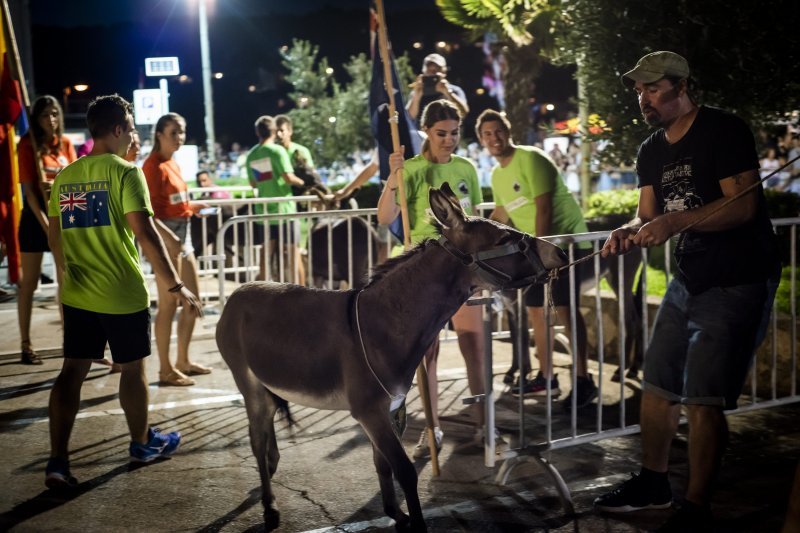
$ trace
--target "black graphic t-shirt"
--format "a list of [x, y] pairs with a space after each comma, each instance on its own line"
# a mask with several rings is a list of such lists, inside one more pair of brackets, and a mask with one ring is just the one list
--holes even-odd
[[[719, 181], [760, 167], [752, 133], [747, 125], [736, 116], [715, 108], [702, 106], [688, 132], [675, 144], [668, 144], [663, 129], [656, 131], [640, 146], [637, 161], [637, 171], [641, 186], [652, 185], [659, 208], [665, 213], [698, 208], [724, 196]], [[732, 229], [716, 232], [685, 232], [679, 236], [675, 250], [679, 276], [693, 294], [712, 288], [760, 282], [775, 274], [779, 267], [775, 250], [774, 233], [767, 214], [763, 189], [758, 187], [758, 206], [756, 216], [748, 222]]]

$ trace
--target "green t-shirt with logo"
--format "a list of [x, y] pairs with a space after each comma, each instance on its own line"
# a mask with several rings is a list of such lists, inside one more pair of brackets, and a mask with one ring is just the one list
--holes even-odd
[[478, 204], [483, 201], [482, 194], [474, 164], [467, 159], [454, 154], [448, 163], [432, 163], [420, 154], [405, 161], [403, 173], [408, 209], [411, 242], [416, 244], [427, 238], [437, 238], [438, 234], [432, 222], [435, 220], [431, 212], [429, 200], [429, 188], [434, 187], [439, 188], [444, 182], [448, 182], [451, 188], [457, 196], [467, 215], [473, 215]]
[[141, 169], [113, 154], [81, 157], [61, 171], [54, 182], [48, 208], [48, 216], [60, 218], [61, 241], [66, 263], [60, 301], [69, 306], [99, 313], [114, 314], [131, 314], [149, 308], [149, 296], [141, 268], [133, 233], [125, 217], [126, 213], [140, 211], [153, 215], [147, 185]]
[[[274, 143], [268, 143], [255, 146], [247, 153], [246, 164], [249, 179], [251, 183], [255, 183], [260, 198], [287, 197], [293, 196], [290, 184], [284, 179], [283, 174], [294, 172], [288, 152], [284, 147]], [[296, 212], [295, 202], [290, 201], [266, 204], [268, 214], [291, 214]], [[255, 213], [260, 214], [264, 213], [264, 204], [256, 204]], [[272, 220], [270, 224], [279, 224], [279, 220]]]
[[[536, 210], [535, 197], [552, 192], [552, 223], [551, 230], [553, 235], [583, 233], [588, 231], [582, 212], [577, 202], [567, 188], [554, 162], [539, 148], [527, 146], [516, 146], [512, 160], [504, 168], [497, 164], [492, 171], [492, 189], [496, 206], [504, 208], [516, 228], [535, 236], [536, 226]], [[584, 249], [592, 247], [589, 242], [582, 242], [577, 247]]]

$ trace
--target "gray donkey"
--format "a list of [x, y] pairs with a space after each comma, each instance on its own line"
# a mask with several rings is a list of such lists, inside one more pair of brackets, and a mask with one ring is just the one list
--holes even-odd
[[[362, 290], [334, 291], [267, 282], [246, 283], [231, 295], [217, 324], [216, 337], [218, 346], [243, 396], [248, 417], [251, 445], [261, 477], [265, 527], [268, 531], [278, 527], [280, 519], [270, 482], [279, 460], [273, 417], [282, 399], [313, 408], [349, 411], [365, 431], [371, 442], [385, 512], [400, 526], [426, 531], [417, 490], [417, 473], [393, 428], [390, 411], [402, 403], [425, 351], [451, 316], [474, 292], [482, 288], [497, 289], [545, 282], [549, 270], [565, 265], [566, 259], [560, 248], [488, 219], [466, 216], [448, 185], [429, 191], [430, 206], [441, 226], [439, 239], [426, 241], [403, 255], [383, 263]], [[394, 489], [393, 475], [403, 489], [410, 517], [401, 511]], [[306, 327], [308, 315], [324, 317], [311, 335]]]

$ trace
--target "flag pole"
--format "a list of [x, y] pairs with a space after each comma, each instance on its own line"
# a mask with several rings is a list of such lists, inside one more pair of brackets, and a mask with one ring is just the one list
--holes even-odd
[[20, 90], [24, 105], [28, 112], [30, 105], [30, 101], [21, 66], [21, 62], [17, 44], [11, 21], [8, 0], [2, 0], [4, 33], [6, 36], [8, 47], [11, 53], [11, 66], [14, 78], [20, 82]]
[[[378, 19], [378, 33], [379, 51], [382, 59], [384, 74], [384, 81], [389, 103], [389, 120], [394, 152], [400, 151], [400, 137], [398, 125], [398, 115], [395, 104], [394, 89], [391, 73], [391, 58], [389, 52], [389, 45], [384, 12], [383, 0], [375, 0]], [[428, 386], [428, 377], [424, 359], [417, 368], [417, 382], [421, 401], [423, 405], [427, 427], [428, 443], [430, 451], [432, 470], [434, 476], [440, 475], [435, 433], [433, 427], [433, 414]], [[409, 249], [411, 245], [410, 236], [410, 227], [402, 168], [400, 169], [396, 181], [398, 189], [397, 196], [399, 198], [405, 250]]]
[[[376, 0], [378, 20], [378, 31], [379, 49], [383, 65], [385, 87], [389, 102], [389, 120], [394, 151], [399, 152], [401, 147], [398, 124], [398, 115], [395, 102], [393, 82], [391, 74], [391, 61], [389, 53], [389, 46], [382, 0]], [[402, 169], [400, 169], [397, 176], [398, 196], [400, 204], [404, 236], [404, 246], [407, 250], [411, 246], [410, 237], [410, 224], [408, 218], [408, 213]]]

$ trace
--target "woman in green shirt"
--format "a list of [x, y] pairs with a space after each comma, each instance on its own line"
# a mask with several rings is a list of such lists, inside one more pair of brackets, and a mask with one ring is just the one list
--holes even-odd
[[[436, 100], [424, 108], [421, 122], [426, 138], [420, 154], [404, 162], [403, 149], [390, 155], [391, 174], [378, 201], [378, 223], [389, 224], [401, 213], [397, 201], [397, 171], [402, 169], [408, 210], [411, 242], [415, 245], [428, 238], [438, 238], [437, 232], [429, 216], [430, 209], [428, 192], [431, 187], [439, 187], [447, 181], [457, 196], [466, 213], [475, 214], [475, 208], [482, 200], [482, 194], [475, 168], [472, 162], [454, 154], [460, 139], [461, 115], [453, 104], [445, 100]], [[465, 361], [470, 391], [474, 396], [485, 392], [484, 364], [483, 327], [480, 307], [463, 305], [451, 319], [458, 338], [459, 347]], [[443, 434], [439, 427], [437, 363], [439, 344], [437, 340], [424, 355], [427, 372], [437, 449], [441, 448]], [[424, 457], [428, 452], [427, 431], [423, 430], [420, 440], [413, 452], [415, 458]], [[479, 422], [479, 428], [483, 427], [483, 410], [476, 404], [476, 418]], [[399, 247], [393, 255], [400, 252]]]

